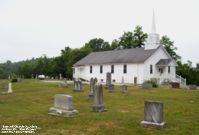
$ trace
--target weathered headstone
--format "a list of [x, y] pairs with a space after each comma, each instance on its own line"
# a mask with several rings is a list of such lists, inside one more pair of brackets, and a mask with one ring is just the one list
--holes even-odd
[[73, 97], [69, 95], [60, 94], [56, 94], [58, 95], [55, 95], [54, 104], [54, 106], [50, 108], [48, 115], [49, 114], [58, 116], [62, 116], [67, 117], [72, 116], [78, 113], [78, 111], [74, 109], [73, 104]]
[[21, 77], [17, 77], [17, 82], [22, 82], [22, 78]]
[[114, 90], [114, 85], [112, 84], [111, 83], [108, 87], [109, 92], [113, 92]]
[[62, 74], [60, 73], [59, 75], [59, 79], [62, 80]]
[[90, 81], [90, 91], [89, 98], [92, 99], [94, 98], [94, 88], [96, 87], [94, 87], [97, 82], [97, 78], [91, 78]]
[[172, 82], [171, 85], [172, 88], [180, 88], [180, 84], [177, 82]]
[[148, 127], [163, 128], [165, 127], [165, 122], [163, 120], [163, 103], [158, 101], [145, 101], [144, 110], [144, 121], [141, 121], [141, 125], [144, 127]]
[[103, 103], [103, 88], [101, 84], [97, 83], [96, 85], [95, 83], [94, 94], [94, 103], [92, 108], [93, 110], [93, 112], [102, 112], [106, 111], [106, 110]]
[[12, 83], [9, 83], [8, 86], [8, 93], [9, 95], [12, 94], [13, 90], [12, 92]]
[[7, 85], [5, 81], [2, 81], [1, 85], [2, 89], [7, 89]]
[[2, 81], [1, 86], [2, 90], [1, 94], [7, 94], [7, 85], [5, 81]]
[[106, 86], [108, 89], [109, 85], [111, 85], [111, 78], [112, 80], [111, 74], [112, 73], [108, 72], [106, 74]]
[[127, 93], [128, 91], [127, 89], [127, 85], [122, 85], [121, 88], [121, 92], [123, 93]]
[[197, 86], [195, 85], [189, 85], [189, 89], [192, 90], [197, 90]]
[[124, 77], [122, 77], [121, 82], [121, 84], [124, 84]]
[[82, 82], [80, 80], [76, 81], [75, 79], [74, 84], [74, 91], [77, 92], [82, 92]]
[[151, 89], [152, 88], [152, 84], [147, 82], [145, 82], [142, 84], [142, 88], [145, 89]]
[[66, 77], [59, 85], [59, 87], [68, 87], [67, 81]]

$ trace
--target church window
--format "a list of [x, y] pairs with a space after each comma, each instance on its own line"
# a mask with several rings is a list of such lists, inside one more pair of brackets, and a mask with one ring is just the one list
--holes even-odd
[[90, 66], [90, 73], [92, 73], [92, 66]]

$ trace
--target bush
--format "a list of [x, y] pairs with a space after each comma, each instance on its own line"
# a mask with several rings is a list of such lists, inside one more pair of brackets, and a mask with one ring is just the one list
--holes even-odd
[[157, 82], [156, 82], [152, 80], [147, 80], [143, 82], [150, 83], [151, 83], [153, 88], [157, 88], [158, 86]]
[[11, 79], [11, 82], [17, 82], [17, 80], [18, 79], [15, 78]]

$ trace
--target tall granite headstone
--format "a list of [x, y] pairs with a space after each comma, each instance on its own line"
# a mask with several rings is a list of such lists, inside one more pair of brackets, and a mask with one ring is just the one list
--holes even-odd
[[112, 80], [111, 74], [112, 73], [108, 72], [106, 74], [106, 86], [108, 89], [109, 85], [111, 85], [111, 78]]
[[97, 78], [91, 78], [90, 81], [90, 91], [89, 98], [92, 99], [94, 98], [94, 88], [96, 87], [94, 87], [97, 82]]
[[163, 103], [158, 101], [145, 101], [144, 108], [144, 121], [141, 121], [141, 125], [144, 127], [148, 127], [163, 128], [165, 127], [165, 122], [163, 120]]
[[74, 109], [73, 104], [73, 97], [69, 95], [60, 94], [56, 94], [58, 95], [55, 95], [54, 104], [54, 106], [49, 109], [49, 113], [47, 113], [51, 115], [62, 116], [67, 117], [72, 116], [78, 113], [78, 111]]
[[74, 80], [74, 91], [77, 92], [82, 92], [82, 83], [79, 79], [78, 81]]
[[102, 112], [106, 111], [103, 101], [103, 88], [101, 84], [97, 83], [96, 85], [95, 83], [94, 94], [94, 101], [93, 108], [93, 112]]

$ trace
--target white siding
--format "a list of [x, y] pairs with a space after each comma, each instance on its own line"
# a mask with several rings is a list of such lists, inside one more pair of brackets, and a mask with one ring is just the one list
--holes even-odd
[[[169, 63], [170, 69], [170, 73], [168, 73], [168, 67], [163, 68], [163, 73], [162, 75], [159, 71], [159, 69], [156, 65], [157, 62], [161, 59], [167, 59], [169, 58], [167, 54], [166, 54], [162, 48], [159, 48], [155, 53], [144, 62], [144, 80], [150, 80], [152, 78], [159, 78], [160, 80], [160, 81], [166, 78], [172, 80], [172, 77], [174, 77], [176, 72], [175, 69], [176, 71], [175, 63], [173, 61]], [[150, 65], [153, 65], [153, 72], [151, 75], [150, 72]]]
[[[116, 83], [121, 83], [123, 77], [125, 83], [134, 83], [134, 77], [137, 77], [137, 83], [140, 84], [143, 82], [143, 64], [127, 64], [127, 74], [123, 73], [123, 67], [125, 64], [112, 64], [113, 65], [114, 65], [114, 73], [112, 73], [112, 82], [114, 79]], [[76, 78], [82, 78], [89, 81], [91, 77], [96, 77], [98, 80], [99, 82], [102, 78], [104, 83], [106, 80], [106, 74], [107, 72], [111, 72], [111, 65], [103, 65], [103, 73], [100, 73], [100, 65], [92, 65], [93, 71], [94, 72], [90, 73], [90, 65], [88, 65], [81, 68], [75, 67], [75, 74], [73, 74], [73, 77]]]
[[[121, 83], [123, 77], [125, 83], [129, 83], [133, 84], [134, 82], [134, 78], [137, 77], [137, 83], [140, 84], [144, 82], [142, 81], [149, 80], [152, 78], [159, 78], [160, 80], [165, 78], [173, 80], [172, 79], [172, 77], [175, 77], [176, 73], [176, 69], [175, 64], [173, 61], [169, 63], [170, 67], [170, 73], [168, 73], [168, 67], [165, 67], [162, 74], [161, 75], [156, 65], [157, 62], [161, 59], [167, 59], [169, 58], [162, 48], [159, 48], [156, 52], [143, 63], [127, 64], [127, 72], [125, 75], [123, 72], [123, 65], [126, 63], [122, 64], [109, 64], [103, 65], [103, 73], [100, 73], [100, 65], [92, 65], [93, 71], [92, 69], [92, 73], [90, 73], [90, 65], [88, 65], [80, 67], [75, 67], [75, 72], [73, 75], [74, 78], [82, 78], [88, 81], [89, 81], [91, 77], [96, 77], [98, 80], [99, 81], [103, 80], [104, 83], [106, 80], [106, 74], [107, 72], [111, 72], [111, 65], [114, 65], [114, 72], [112, 75], [112, 80], [115, 80], [116, 83]], [[153, 72], [151, 75], [150, 72], [150, 65], [153, 65]]]

